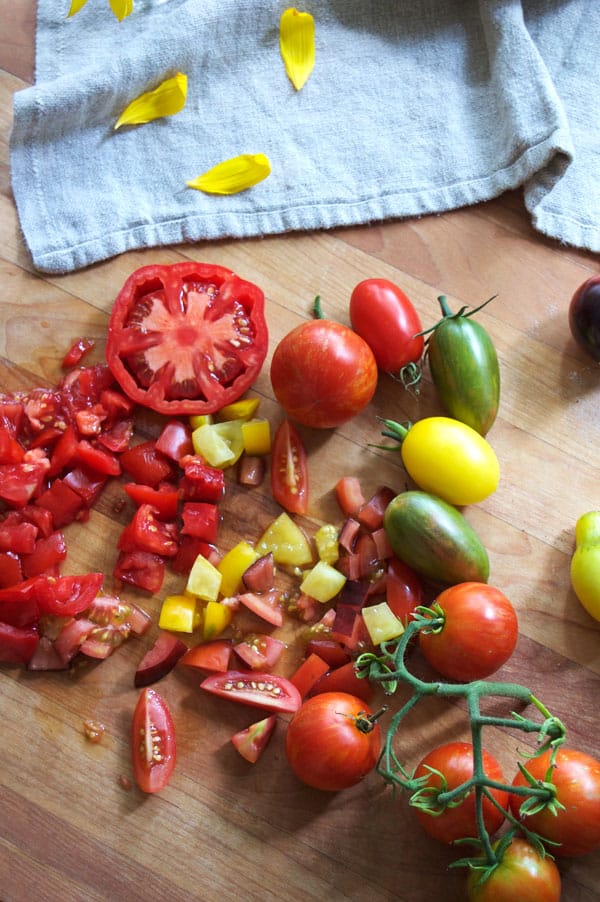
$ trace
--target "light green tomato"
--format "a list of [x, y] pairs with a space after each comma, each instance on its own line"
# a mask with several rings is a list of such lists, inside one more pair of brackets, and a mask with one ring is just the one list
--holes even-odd
[[575, 529], [576, 548], [571, 561], [570, 571], [571, 583], [577, 597], [583, 606], [594, 619], [600, 621], [600, 511], [591, 511], [582, 515], [577, 521]]
[[422, 490], [439, 497], [451, 504], [459, 506], [477, 503], [485, 499], [495, 491], [499, 481], [500, 471], [498, 459], [490, 444], [473, 428], [455, 419], [440, 416], [423, 418], [409, 427], [402, 441], [401, 452], [403, 462], [409, 475]]

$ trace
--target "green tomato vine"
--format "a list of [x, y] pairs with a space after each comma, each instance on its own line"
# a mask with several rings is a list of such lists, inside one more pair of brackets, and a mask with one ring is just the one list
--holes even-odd
[[[443, 625], [443, 615], [433, 606], [419, 608], [400, 639], [381, 644], [379, 654], [369, 652], [359, 656], [356, 662], [357, 675], [380, 684], [387, 695], [393, 695], [401, 682], [412, 688], [412, 693], [406, 702], [392, 715], [376, 770], [386, 782], [409, 793], [411, 805], [429, 813], [433, 816], [460, 804], [468, 793], [474, 791], [478, 836], [461, 841], [475, 845], [477, 853], [454, 862], [453, 867], [466, 866], [481, 873], [484, 880], [497, 867], [514, 836], [520, 833], [533, 845], [541, 856], [549, 854], [546, 847], [551, 842], [526, 828], [510, 811], [504, 809], [493, 795], [491, 790], [501, 790], [524, 797], [520, 812], [530, 814], [543, 808], [554, 810], [561, 808], [552, 779], [552, 770], [556, 753], [567, 737], [565, 727], [526, 686], [515, 683], [480, 680], [460, 684], [421, 680], [407, 668], [406, 654], [412, 640], [419, 631], [439, 631]], [[429, 775], [416, 778], [405, 769], [396, 752], [397, 734], [406, 715], [422, 700], [432, 696], [443, 698], [463, 698], [466, 702], [473, 747], [473, 776], [451, 791], [443, 778], [439, 786], [428, 786]], [[520, 762], [519, 767], [528, 782], [525, 786], [510, 786], [488, 778], [484, 772], [482, 734], [485, 727], [515, 729], [527, 734], [537, 734], [538, 748], [530, 757], [537, 757], [550, 749], [551, 754], [550, 765], [544, 781], [536, 780]], [[488, 715], [482, 712], [481, 701], [489, 697], [504, 697], [535, 707], [543, 719], [533, 719], [514, 712], [504, 717]], [[483, 808], [485, 798], [502, 812], [509, 827], [498, 842], [493, 842], [485, 826]]]

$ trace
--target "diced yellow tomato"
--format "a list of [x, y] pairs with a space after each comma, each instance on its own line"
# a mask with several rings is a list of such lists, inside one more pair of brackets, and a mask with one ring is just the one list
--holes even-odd
[[271, 449], [271, 437], [270, 424], [267, 419], [250, 419], [242, 424], [242, 433], [244, 449], [247, 454], [254, 456], [262, 456], [270, 453]]
[[305, 535], [288, 514], [284, 512], [275, 519], [267, 528], [256, 545], [257, 550], [261, 556], [272, 551], [274, 561], [284, 566], [301, 567], [312, 563], [313, 555], [308, 541]]
[[314, 538], [319, 559], [331, 564], [336, 563], [339, 558], [339, 541], [338, 543], [339, 534], [337, 528], [332, 524], [323, 524], [317, 531]]
[[211, 414], [200, 414], [196, 415], [189, 415], [189, 423], [193, 431], [194, 430], [205, 425], [209, 425], [213, 423], [213, 418]]
[[206, 641], [212, 640], [222, 634], [225, 629], [230, 625], [233, 617], [233, 608], [217, 601], [209, 601], [204, 608], [203, 629], [203, 639]]
[[342, 589], [346, 581], [346, 577], [338, 570], [323, 560], [319, 560], [312, 569], [306, 572], [302, 581], [300, 588], [301, 592], [322, 603], [326, 603], [335, 597]]
[[370, 637], [374, 645], [378, 645], [383, 642], [395, 639], [401, 636], [404, 632], [404, 626], [402, 622], [393, 612], [385, 601], [378, 604], [362, 608], [362, 614], [364, 622]]
[[196, 599], [185, 595], [169, 595], [163, 601], [159, 617], [159, 628], [179, 632], [192, 633], [195, 627], [196, 607]]
[[230, 420], [216, 423], [203, 425], [192, 432], [192, 441], [195, 452], [203, 457], [210, 466], [222, 469], [231, 466], [237, 462], [244, 450], [241, 420]]
[[224, 555], [217, 567], [222, 576], [222, 580], [220, 591], [224, 596], [230, 596], [235, 594], [240, 586], [243, 574], [251, 564], [255, 562], [260, 556], [254, 547], [247, 542], [241, 541]]
[[205, 601], [216, 601], [219, 595], [222, 579], [222, 575], [218, 569], [205, 558], [201, 555], [198, 555], [193, 564], [189, 574], [186, 586], [186, 592], [190, 595]]
[[218, 411], [217, 416], [220, 421], [235, 420], [248, 420], [253, 417], [259, 406], [260, 400], [257, 396], [241, 399], [223, 407]]

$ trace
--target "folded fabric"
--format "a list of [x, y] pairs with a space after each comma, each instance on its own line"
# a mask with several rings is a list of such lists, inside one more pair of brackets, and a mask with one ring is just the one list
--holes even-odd
[[[535, 228], [566, 243], [600, 252], [600, 175], [597, 164], [600, 124], [596, 98], [599, 79], [600, 6], [596, 0], [470, 0], [312, 0], [300, 8], [315, 17], [316, 65], [304, 88], [296, 90], [287, 77], [279, 49], [279, 20], [288, 3], [254, 0], [135, 0], [132, 14], [119, 23], [106, 0], [89, 0], [78, 14], [67, 19], [69, 0], [38, 0], [35, 85], [15, 94], [10, 151], [12, 186], [22, 228], [36, 268], [46, 272], [67, 272], [138, 247], [326, 228], [435, 213], [483, 201], [521, 185]], [[213, 195], [192, 189], [185, 184], [218, 163], [244, 153], [267, 155], [272, 173], [263, 181], [235, 195]], [[179, 71], [188, 76], [187, 103], [178, 114], [114, 131], [114, 124], [129, 102]]]

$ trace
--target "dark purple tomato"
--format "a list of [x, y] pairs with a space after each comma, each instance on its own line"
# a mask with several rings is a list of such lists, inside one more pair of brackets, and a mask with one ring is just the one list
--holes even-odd
[[583, 349], [597, 361], [600, 361], [600, 276], [595, 276], [582, 283], [576, 291], [571, 300], [569, 310], [569, 324], [572, 334], [579, 346]]

